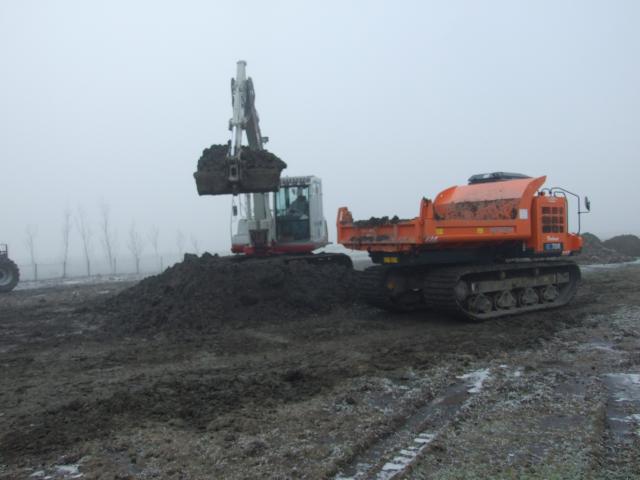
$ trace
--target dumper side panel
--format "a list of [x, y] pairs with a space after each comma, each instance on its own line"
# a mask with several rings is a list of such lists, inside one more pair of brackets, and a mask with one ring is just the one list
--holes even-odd
[[338, 242], [350, 248], [373, 251], [402, 252], [430, 249], [491, 246], [503, 242], [530, 241], [532, 234], [532, 209], [534, 196], [545, 180], [545, 176], [448, 188], [439, 194], [433, 202], [427, 199], [421, 200], [420, 215], [414, 219], [392, 223], [368, 225], [364, 222], [354, 222], [351, 213], [345, 208], [340, 209], [337, 222]]

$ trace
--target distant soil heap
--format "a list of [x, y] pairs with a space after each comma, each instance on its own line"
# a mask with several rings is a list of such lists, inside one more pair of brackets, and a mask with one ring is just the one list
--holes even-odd
[[265, 259], [239, 259], [235, 257], [218, 257], [206, 253], [201, 256], [185, 255], [184, 261], [171, 267], [159, 275], [147, 278], [107, 301], [104, 308], [110, 319], [106, 328], [113, 332], [153, 334], [157, 332], [174, 333], [212, 330], [227, 322], [275, 321], [287, 320], [312, 313], [323, 313], [353, 301], [355, 286], [354, 271], [338, 264], [312, 265], [303, 260]]
[[615, 249], [607, 247], [595, 234], [588, 233], [581, 234], [584, 243], [582, 253], [575, 257], [577, 262], [581, 264], [597, 264], [620, 263], [634, 260], [632, 256], [626, 255]]
[[640, 257], [640, 238], [634, 235], [628, 234], [616, 236], [603, 242], [604, 246], [615, 250], [625, 255], [633, 257]]

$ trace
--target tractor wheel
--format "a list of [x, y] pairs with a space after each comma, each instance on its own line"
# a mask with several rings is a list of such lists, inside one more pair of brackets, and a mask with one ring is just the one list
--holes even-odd
[[12, 261], [5, 257], [5, 258], [0, 257], [0, 293], [8, 292], [14, 289], [17, 284], [19, 280], [19, 270], [16, 264]]

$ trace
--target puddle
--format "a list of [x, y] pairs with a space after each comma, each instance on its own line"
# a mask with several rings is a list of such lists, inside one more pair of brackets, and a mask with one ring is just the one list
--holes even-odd
[[610, 353], [620, 354], [621, 352], [615, 349], [614, 345], [612, 343], [601, 341], [596, 340], [585, 344], [581, 346], [581, 349], [592, 350], [598, 350]]
[[608, 270], [621, 268], [626, 266], [635, 265], [640, 265], [640, 259], [632, 261], [619, 263], [601, 264], [583, 265], [579, 265], [582, 272], [589, 272], [601, 270]]
[[355, 457], [350, 464], [346, 467], [336, 476], [334, 480], [362, 480], [366, 479], [389, 480], [401, 475], [407, 468], [437, 437], [439, 431], [446, 427], [469, 398], [482, 390], [483, 384], [490, 376], [489, 368], [467, 373], [459, 377], [460, 381], [447, 388], [443, 394], [421, 408], [410, 417], [401, 427], [391, 434], [383, 438]]
[[615, 441], [621, 443], [628, 443], [631, 439], [632, 435], [638, 435], [638, 430], [637, 425], [640, 418], [640, 374], [630, 373], [613, 373], [604, 375], [602, 378], [608, 392], [607, 411], [607, 422]]
[[17, 347], [17, 345], [16, 345], [10, 344], [12, 345], [0, 346], [0, 354], [8, 353], [9, 352], [16, 349]]
[[29, 479], [56, 480], [79, 479], [84, 477], [84, 474], [79, 471], [80, 465], [78, 464], [70, 464], [68, 465], [55, 465], [50, 472], [43, 470], [39, 470], [35, 471], [28, 476]]
[[578, 378], [569, 378], [556, 385], [554, 389], [554, 393], [564, 396], [584, 396], [587, 390], [586, 383], [582, 380]]

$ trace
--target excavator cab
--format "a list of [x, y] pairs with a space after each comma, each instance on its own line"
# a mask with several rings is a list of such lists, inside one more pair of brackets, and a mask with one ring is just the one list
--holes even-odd
[[240, 196], [234, 198], [232, 205], [232, 253], [256, 253], [255, 237], [259, 230], [266, 239], [265, 253], [307, 253], [328, 245], [328, 233], [322, 205], [322, 183], [320, 178], [313, 176], [300, 176], [296, 177], [281, 177], [279, 190], [271, 195], [263, 194], [259, 197]]
[[293, 186], [282, 186], [275, 196], [276, 226], [277, 242], [306, 241], [310, 240], [309, 204], [309, 185]]

